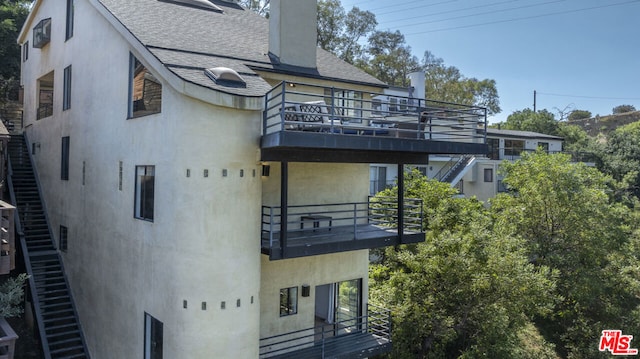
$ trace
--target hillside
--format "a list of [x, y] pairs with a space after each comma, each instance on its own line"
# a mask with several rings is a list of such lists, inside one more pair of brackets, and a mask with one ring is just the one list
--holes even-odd
[[640, 111], [634, 111], [625, 113], [602, 116], [598, 116], [587, 119], [578, 120], [568, 122], [571, 124], [577, 125], [584, 129], [589, 135], [595, 137], [600, 134], [604, 134], [605, 135], [619, 127], [638, 121], [640, 121]]

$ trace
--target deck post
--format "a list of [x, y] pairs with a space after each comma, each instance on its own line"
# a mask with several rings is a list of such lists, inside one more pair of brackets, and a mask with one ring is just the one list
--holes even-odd
[[280, 205], [281, 209], [280, 230], [280, 238], [281, 254], [281, 258], [286, 258], [287, 237], [288, 225], [288, 162], [282, 161], [281, 164], [281, 194]]
[[398, 190], [397, 201], [398, 199], [397, 208], [398, 231], [399, 243], [401, 244], [403, 243], [404, 231], [404, 164], [400, 163], [398, 165]]

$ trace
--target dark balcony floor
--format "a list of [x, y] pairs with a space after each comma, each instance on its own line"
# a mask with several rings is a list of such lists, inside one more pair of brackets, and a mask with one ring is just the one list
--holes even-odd
[[264, 232], [261, 241], [262, 253], [268, 255], [271, 260], [292, 258], [365, 249], [369, 249], [404, 244], [424, 242], [425, 234], [420, 232], [404, 231], [401, 241], [396, 229], [391, 229], [369, 224], [359, 224], [355, 229], [356, 236], [354, 236], [354, 226], [328, 226], [317, 228], [307, 228], [303, 230], [298, 229], [287, 231], [287, 245], [283, 255], [280, 240], [280, 232], [274, 232], [271, 247], [268, 232]]
[[477, 143], [446, 140], [433, 141], [429, 140], [412, 138], [399, 138], [388, 136], [361, 136], [319, 132], [285, 131], [278, 131], [261, 137], [261, 159], [265, 161], [312, 162], [342, 162], [365, 163], [428, 163], [428, 154], [483, 154], [487, 152], [487, 145], [483, 143]]
[[324, 358], [328, 359], [333, 358], [348, 359], [367, 358], [389, 352], [392, 348], [392, 344], [387, 338], [383, 338], [370, 333], [353, 333], [355, 334], [344, 335], [325, 339], [324, 343], [320, 341], [313, 344], [313, 346], [274, 356], [269, 356], [268, 359], [296, 359], [303, 358], [307, 359]]

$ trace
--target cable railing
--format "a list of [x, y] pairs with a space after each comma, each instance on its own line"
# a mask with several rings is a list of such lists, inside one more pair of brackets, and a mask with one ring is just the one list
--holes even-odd
[[[486, 108], [407, 97], [365, 93], [349, 89], [321, 86], [283, 81], [267, 93], [263, 118], [263, 135], [284, 131], [293, 131], [316, 132], [328, 134], [382, 137], [423, 140], [486, 143]], [[394, 99], [394, 103], [390, 103], [390, 97]]]

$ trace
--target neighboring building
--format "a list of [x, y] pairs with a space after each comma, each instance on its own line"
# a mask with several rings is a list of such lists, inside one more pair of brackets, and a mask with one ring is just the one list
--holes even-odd
[[[298, 357], [306, 357], [311, 350], [333, 350], [342, 357], [372, 355], [390, 350], [388, 311], [374, 317], [368, 303], [368, 249], [424, 241], [419, 214], [403, 195], [387, 202], [369, 203], [369, 164], [392, 163], [403, 173], [403, 163], [427, 163], [428, 154], [486, 154], [483, 117], [476, 112], [468, 123], [457, 111], [433, 107], [434, 113], [450, 115], [432, 121], [411, 105], [402, 111], [372, 110], [373, 100], [387, 85], [316, 47], [316, 1], [272, 0], [269, 21], [231, 2], [218, 0], [66, 0], [36, 0], [18, 40], [23, 47], [24, 133], [36, 171], [49, 225], [73, 293], [88, 350], [94, 358], [129, 358], [144, 353], [144, 358], [244, 358], [273, 357], [286, 351], [299, 350]], [[50, 277], [31, 283], [34, 306], [41, 335], [65, 350], [60, 326], [48, 328], [47, 308], [39, 305], [50, 293], [37, 287]]]
[[[458, 189], [460, 193], [466, 196], [474, 196], [480, 200], [485, 201], [506, 190], [502, 182], [502, 178], [498, 173], [499, 166], [505, 160], [513, 161], [519, 159], [522, 153], [535, 151], [539, 148], [549, 153], [557, 153], [562, 152], [562, 137], [527, 131], [505, 130], [490, 128], [486, 130], [488, 149], [487, 154], [454, 156], [430, 155], [428, 165], [413, 166], [428, 177], [447, 182]], [[379, 179], [386, 175], [387, 186], [394, 186], [397, 173], [395, 166], [383, 165], [371, 166], [371, 179], [370, 194], [373, 194]]]

